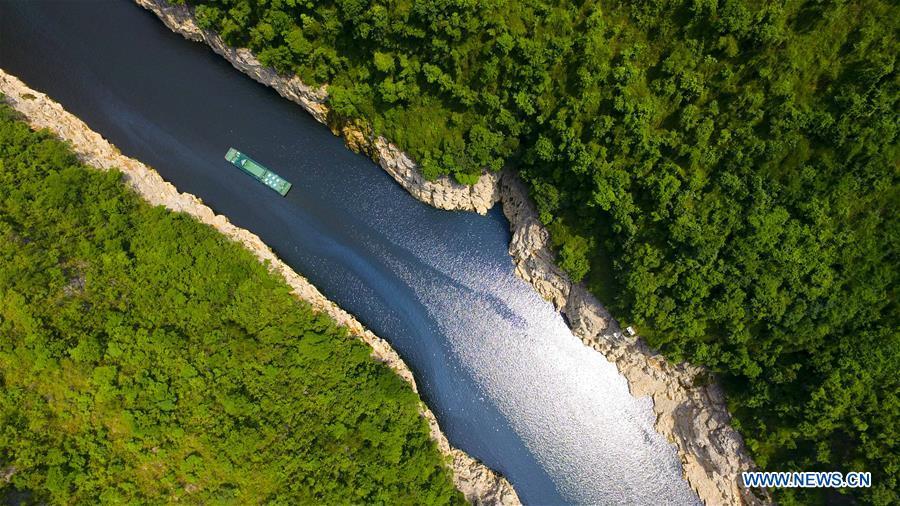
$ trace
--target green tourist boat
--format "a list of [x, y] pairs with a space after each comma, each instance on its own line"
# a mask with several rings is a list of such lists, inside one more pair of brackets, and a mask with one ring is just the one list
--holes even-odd
[[241, 152], [233, 148], [229, 148], [224, 158], [249, 175], [283, 196], [285, 196], [291, 188], [292, 184], [270, 170], [260, 164]]

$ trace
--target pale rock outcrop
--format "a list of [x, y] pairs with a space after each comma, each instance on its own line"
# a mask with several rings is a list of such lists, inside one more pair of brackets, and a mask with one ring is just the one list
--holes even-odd
[[499, 200], [499, 173], [484, 173], [476, 184], [470, 186], [461, 184], [450, 178], [442, 177], [435, 181], [425, 179], [418, 165], [405, 153], [382, 137], [374, 137], [369, 140], [373, 149], [368, 154], [402, 186], [419, 200], [441, 209], [450, 210], [472, 210], [484, 215]]
[[[60, 138], [69, 142], [84, 164], [106, 170], [116, 168], [122, 172], [127, 185], [152, 205], [161, 205], [173, 211], [183, 212], [212, 227], [247, 249], [274, 272], [281, 275], [297, 297], [309, 303], [316, 309], [325, 313], [371, 347], [373, 357], [389, 366], [417, 392], [417, 386], [411, 371], [389, 343], [372, 333], [351, 315], [326, 298], [317, 288], [279, 259], [271, 249], [256, 235], [231, 223], [225, 216], [216, 214], [194, 195], [180, 192], [151, 168], [136, 160], [122, 155], [119, 150], [80, 120], [44, 94], [28, 88], [22, 81], [0, 69], [0, 92], [8, 104], [24, 116], [34, 129], [47, 129]], [[460, 450], [451, 447], [432, 412], [421, 402], [421, 412], [428, 422], [431, 436], [449, 463], [455, 485], [472, 504], [511, 505], [521, 504], [513, 488], [506, 480]], [[0, 479], [7, 480], [16, 471], [10, 468], [0, 472]]]
[[427, 181], [412, 158], [383, 137], [374, 135], [366, 125], [330, 122], [326, 88], [313, 89], [306, 86], [295, 76], [282, 76], [260, 64], [247, 49], [229, 49], [216, 34], [198, 28], [190, 8], [170, 5], [163, 0], [134, 0], [158, 15], [170, 29], [192, 40], [204, 42], [243, 72], [304, 107], [319, 121], [328, 124], [335, 134], [343, 136], [349, 147], [372, 158], [412, 195], [423, 202], [442, 209], [485, 212], [500, 200], [513, 233], [509, 249], [518, 274], [565, 315], [574, 334], [617, 366], [628, 381], [633, 396], [651, 396], [657, 418], [656, 429], [675, 445], [682, 462], [684, 477], [707, 505], [771, 503], [767, 495], [761, 499], [739, 486], [740, 472], [755, 468], [740, 436], [729, 424], [730, 419], [721, 390], [715, 385], [701, 385], [707, 373], [703, 369], [685, 364], [672, 364], [653, 351], [638, 337], [625, 338], [613, 317], [581, 284], [572, 283], [567, 274], [556, 265], [556, 258], [550, 246], [549, 231], [541, 224], [524, 184], [510, 171], [483, 174], [476, 185], [464, 186], [449, 178]]

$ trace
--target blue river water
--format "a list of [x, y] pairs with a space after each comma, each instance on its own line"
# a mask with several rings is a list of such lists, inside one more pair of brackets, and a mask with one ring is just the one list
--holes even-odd
[[[154, 15], [129, 2], [0, 2], [0, 67], [51, 96], [128, 154], [150, 165], [182, 191], [193, 193], [231, 221], [258, 234], [280, 257], [396, 348], [413, 370], [424, 398], [452, 443], [507, 476], [527, 504], [695, 504], [698, 499], [683, 480], [675, 451], [654, 429], [649, 400], [632, 398], [616, 368], [573, 336], [558, 313], [515, 274], [508, 254], [509, 226], [497, 207], [488, 216], [440, 211], [417, 202], [371, 161], [346, 149], [342, 142], [298, 107], [239, 73], [205, 46], [187, 41], [167, 29]], [[229, 145], [244, 151], [294, 184], [285, 199], [242, 174], [222, 158]]]

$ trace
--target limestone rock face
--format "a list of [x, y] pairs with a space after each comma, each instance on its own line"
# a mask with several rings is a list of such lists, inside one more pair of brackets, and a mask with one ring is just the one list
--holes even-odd
[[[483, 174], [476, 185], [466, 186], [446, 177], [431, 181], [424, 178], [418, 165], [405, 153], [386, 139], [375, 135], [363, 124], [330, 124], [326, 87], [315, 89], [305, 85], [295, 76], [282, 76], [263, 66], [248, 50], [228, 48], [216, 34], [198, 29], [190, 8], [170, 5], [161, 0], [135, 0], [141, 5], [157, 14], [171, 29], [192, 40], [204, 42], [243, 72], [297, 103], [344, 138], [350, 148], [369, 156], [411, 194], [422, 202], [441, 209], [486, 212], [500, 200], [513, 233], [508, 252], [514, 260], [516, 274], [529, 283], [547, 300], [563, 313], [576, 336], [616, 365], [628, 382], [633, 396], [651, 396], [657, 418], [656, 429], [675, 445], [682, 462], [684, 477], [707, 505], [771, 503], [769, 495], [759, 498], [739, 485], [740, 472], [755, 469], [741, 437], [729, 424], [730, 419], [721, 390], [715, 385], [703, 386], [696, 378], [706, 376], [704, 369], [684, 364], [672, 364], [650, 349], [638, 336], [626, 337], [610, 314], [582, 285], [573, 283], [557, 265], [547, 230], [540, 222], [526, 186], [510, 171]], [[471, 468], [454, 457], [457, 485], [470, 501], [480, 504], [512, 504], [515, 493], [505, 480], [493, 482], [487, 468]]]
[[365, 125], [345, 124], [338, 131], [350, 149], [367, 155], [387, 172], [405, 189], [417, 199], [439, 209], [450, 210], [474, 211], [484, 215], [499, 199], [499, 173], [484, 173], [475, 185], [463, 185], [448, 177], [443, 177], [433, 181], [428, 180], [424, 177], [420, 168], [408, 155], [382, 136], [376, 136]]
[[450, 178], [444, 177], [431, 181], [425, 179], [418, 165], [405, 153], [382, 137], [378, 136], [372, 143], [374, 150], [372, 158], [403, 187], [419, 200], [441, 209], [474, 211], [484, 215], [499, 199], [498, 187], [499, 173], [484, 173], [476, 184], [471, 186], [461, 184]]
[[[417, 392], [417, 387], [412, 372], [388, 342], [375, 335], [351, 315], [326, 298], [317, 288], [279, 259], [271, 249], [256, 235], [231, 223], [226, 216], [216, 214], [194, 195], [180, 192], [152, 169], [139, 161], [122, 155], [117, 148], [45, 95], [29, 88], [17, 78], [0, 70], [0, 92], [10, 106], [22, 114], [34, 129], [46, 128], [62, 139], [68, 141], [83, 163], [104, 170], [116, 168], [123, 173], [126, 184], [152, 205], [161, 205], [173, 211], [183, 212], [212, 227], [247, 249], [274, 272], [281, 275], [297, 297], [311, 304], [316, 310], [324, 312], [370, 346], [373, 357], [389, 366]], [[485, 504], [516, 505], [521, 504], [516, 493], [508, 481], [463, 452], [451, 447], [432, 412], [421, 402], [421, 414], [428, 422], [431, 436], [444, 456], [448, 458], [455, 485], [472, 504]], [[16, 471], [11, 468], [0, 471], [0, 481], [8, 479]]]

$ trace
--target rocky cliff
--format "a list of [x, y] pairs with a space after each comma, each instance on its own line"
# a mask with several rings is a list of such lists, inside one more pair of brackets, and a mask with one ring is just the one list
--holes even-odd
[[516, 272], [565, 315], [575, 335], [615, 364], [628, 381], [632, 394], [653, 398], [657, 430], [675, 445], [681, 459], [685, 478], [707, 505], [768, 503], [768, 498], [759, 499], [739, 485], [740, 472], [755, 468], [740, 436], [729, 424], [730, 419], [721, 390], [715, 385], [703, 385], [704, 369], [685, 364], [672, 364], [653, 351], [638, 337], [625, 337], [609, 313], [582, 285], [573, 283], [556, 264], [548, 233], [539, 220], [526, 188], [511, 171], [484, 174], [476, 185], [464, 186], [449, 178], [429, 181], [424, 178], [415, 162], [399, 148], [363, 125], [336, 121], [329, 117], [326, 88], [313, 89], [305, 85], [295, 76], [282, 76], [260, 64], [249, 50], [229, 48], [215, 33], [202, 30], [197, 26], [190, 8], [170, 5], [163, 0], [134, 0], [153, 12], [172, 30], [191, 40], [204, 42], [247, 75], [279, 92], [284, 97], [299, 104], [343, 138], [351, 149], [369, 155], [401, 185], [420, 201], [442, 209], [485, 212], [500, 200], [513, 234], [509, 250], [516, 266]]
[[[389, 366], [417, 392], [416, 384], [411, 371], [389, 344], [368, 330], [351, 315], [326, 298], [317, 288], [279, 259], [269, 247], [255, 234], [234, 225], [224, 216], [216, 214], [197, 197], [187, 193], [181, 193], [151, 168], [136, 160], [123, 155], [111, 144], [81, 121], [43, 94], [29, 88], [18, 79], [0, 70], [0, 92], [8, 104], [21, 113], [34, 129], [46, 128], [62, 139], [68, 141], [84, 163], [102, 169], [118, 168], [123, 173], [126, 184], [152, 205], [160, 205], [177, 212], [183, 212], [212, 227], [246, 248], [274, 272], [282, 276], [297, 297], [311, 304], [314, 308], [327, 314], [371, 347], [373, 357]], [[451, 447], [432, 412], [422, 403], [422, 415], [428, 422], [431, 434], [442, 454], [448, 459], [455, 485], [472, 504], [511, 505], [521, 504], [513, 488], [506, 480], [460, 450]]]

